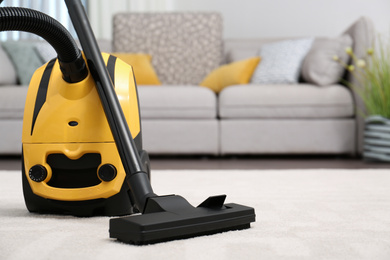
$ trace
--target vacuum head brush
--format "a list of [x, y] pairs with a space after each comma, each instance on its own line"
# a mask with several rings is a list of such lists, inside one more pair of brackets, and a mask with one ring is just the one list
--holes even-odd
[[232, 203], [223, 205], [226, 195], [214, 196], [207, 199], [196, 208], [191, 205], [183, 197], [176, 195], [161, 196], [148, 199], [145, 210], [143, 214], [111, 219], [110, 222], [110, 237], [126, 243], [139, 245], [150, 244], [178, 239], [182, 239], [196, 236], [207, 235], [232, 230], [238, 230], [250, 228], [250, 223], [255, 221], [255, 213], [253, 208], [248, 207]]

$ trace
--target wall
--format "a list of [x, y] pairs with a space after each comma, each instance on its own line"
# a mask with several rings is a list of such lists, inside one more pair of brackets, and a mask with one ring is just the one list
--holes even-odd
[[333, 36], [339, 33], [361, 16], [363, 15], [370, 16], [377, 28], [382, 31], [387, 31], [390, 26], [390, 0], [199, 0], [195, 1], [187, 0], [174, 0], [176, 10], [216, 10], [223, 13], [225, 21], [225, 37], [272, 37], [295, 36]]
[[[274, 37], [307, 36], [334, 36], [339, 34], [358, 18], [363, 15], [370, 17], [374, 22], [376, 28], [379, 32], [388, 34], [390, 30], [390, 0], [385, 0], [109, 0], [90, 0], [91, 20], [98, 37], [111, 38], [112, 14], [116, 12], [133, 11], [214, 11], [222, 13], [224, 20], [224, 32], [225, 38]], [[98, 7], [99, 3], [104, 5], [104, 16]]]

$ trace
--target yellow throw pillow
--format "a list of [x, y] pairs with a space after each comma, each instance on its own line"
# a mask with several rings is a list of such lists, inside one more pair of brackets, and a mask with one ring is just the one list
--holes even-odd
[[134, 72], [137, 84], [140, 85], [162, 85], [151, 63], [151, 59], [152, 59], [151, 55], [139, 53], [112, 53], [112, 55], [122, 60], [133, 67]]
[[224, 65], [212, 71], [200, 84], [202, 86], [207, 87], [218, 93], [224, 88], [231, 85], [242, 84], [248, 84], [254, 71], [260, 61], [260, 56], [251, 58], [239, 61]]

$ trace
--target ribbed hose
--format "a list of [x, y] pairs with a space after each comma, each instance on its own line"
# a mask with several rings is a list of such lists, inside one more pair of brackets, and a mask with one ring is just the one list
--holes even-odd
[[0, 31], [23, 31], [35, 34], [46, 40], [55, 50], [57, 54], [64, 80], [71, 83], [78, 82], [85, 78], [88, 73], [84, 60], [78, 47], [69, 32], [57, 21], [51, 17], [41, 12], [31, 9], [16, 7], [2, 7], [0, 10]]

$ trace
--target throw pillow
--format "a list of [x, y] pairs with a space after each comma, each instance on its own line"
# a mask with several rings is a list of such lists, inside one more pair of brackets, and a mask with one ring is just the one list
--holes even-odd
[[161, 82], [170, 85], [198, 85], [209, 72], [221, 64], [223, 49], [223, 22], [222, 15], [218, 13], [209, 11], [207, 12], [166, 12], [140, 13], [132, 12], [115, 14], [113, 20], [113, 48], [115, 52], [140, 53], [147, 53], [152, 55], [153, 59], [153, 64]]
[[152, 65], [151, 60], [152, 59], [151, 55], [138, 53], [134, 54], [135, 53], [112, 53], [112, 55], [122, 60], [133, 67], [134, 72], [137, 84], [142, 85], [162, 85]]
[[47, 42], [43, 41], [41, 42], [37, 42], [35, 45], [35, 49], [41, 59], [44, 63], [48, 62], [52, 59], [57, 57], [57, 54], [53, 47]]
[[1, 43], [5, 50], [15, 66], [18, 78], [21, 85], [29, 85], [30, 80], [36, 69], [43, 65], [43, 63], [38, 55], [35, 50], [35, 46], [31, 42], [15, 41], [9, 41]]
[[339, 63], [334, 61], [333, 58], [336, 54], [344, 64], [348, 64], [350, 56], [345, 51], [346, 47], [352, 46], [352, 38], [348, 35], [343, 35], [336, 38], [316, 38], [311, 49], [304, 60], [302, 66], [302, 77], [304, 81], [321, 86], [330, 85], [339, 82], [344, 72], [344, 68]]
[[255, 84], [293, 84], [298, 82], [300, 74], [302, 62], [311, 47], [314, 38], [308, 38], [306, 39], [289, 40], [265, 44], [263, 45], [259, 52], [259, 56], [262, 56], [262, 61], [256, 69], [252, 77], [251, 82]]
[[255, 57], [239, 61], [224, 65], [212, 71], [200, 84], [202, 86], [207, 87], [218, 93], [224, 88], [231, 85], [242, 84], [246, 84], [249, 82], [254, 71], [260, 61], [260, 57]]

